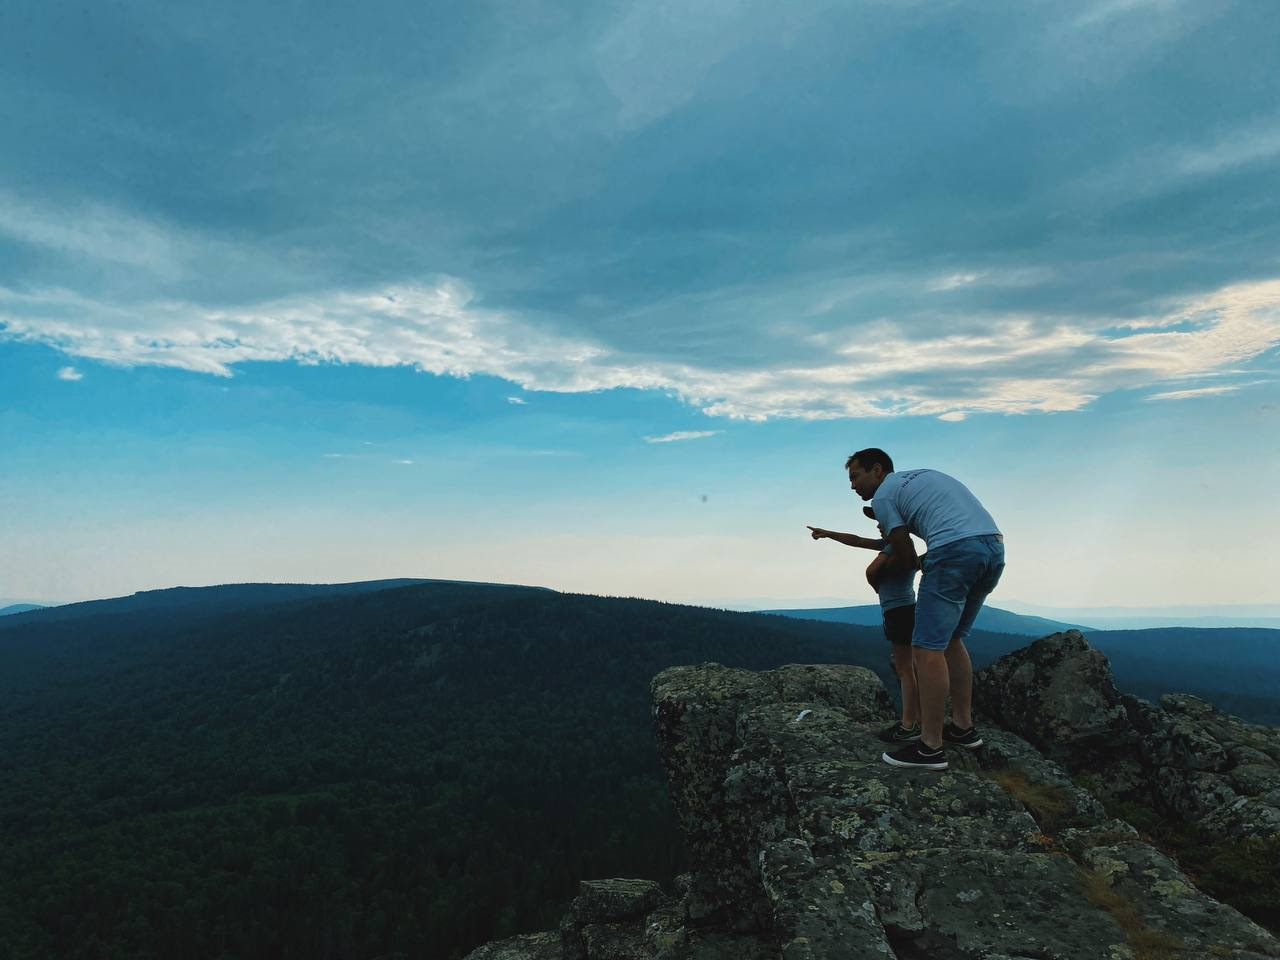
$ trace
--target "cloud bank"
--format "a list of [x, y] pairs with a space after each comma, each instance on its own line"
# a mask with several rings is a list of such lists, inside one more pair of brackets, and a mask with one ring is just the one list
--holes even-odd
[[[529, 391], [576, 393], [624, 387], [668, 391], [711, 415], [735, 419], [871, 417], [913, 415], [959, 420], [972, 413], [1022, 413], [1078, 410], [1105, 393], [1221, 374], [1236, 375], [1238, 368], [1280, 344], [1280, 280], [1230, 286], [1173, 306], [1166, 313], [1123, 322], [1011, 315], [960, 316], [936, 331], [883, 321], [830, 328], [819, 335], [825, 347], [821, 362], [779, 364], [766, 355], [726, 368], [654, 358], [539, 327], [523, 317], [478, 306], [466, 285], [449, 278], [432, 287], [405, 287], [267, 302], [236, 310], [213, 310], [183, 303], [150, 303], [127, 308], [96, 303], [64, 291], [23, 294], [0, 289], [0, 336], [51, 345], [71, 355], [124, 366], [151, 364], [228, 377], [246, 360], [412, 367], [427, 373], [460, 377], [481, 374], [505, 379]], [[1230, 383], [1158, 393], [1163, 398], [1216, 394], [1232, 389]], [[699, 431], [648, 439], [660, 442], [708, 435]]]
[[404, 365], [444, 376], [496, 375], [530, 391], [584, 392], [622, 387], [665, 391], [714, 416], [745, 419], [928, 416], [957, 420], [979, 414], [1073, 411], [1114, 390], [1153, 390], [1169, 399], [1211, 395], [1197, 379], [1213, 375], [1222, 389], [1274, 358], [1280, 257], [1279, 10], [1194, 0], [1093, 0], [1084, 4], [812, 3], [797, 11], [754, 0], [719, 0], [694, 7], [663, 2], [450, 9], [447, 18], [398, 0], [301, 20], [286, 9], [75, 8], [18, 0], [0, 55], [19, 66], [22, 82], [0, 85], [12, 148], [0, 155], [0, 337], [54, 345], [74, 357], [125, 365], [156, 364], [227, 377], [243, 361]]

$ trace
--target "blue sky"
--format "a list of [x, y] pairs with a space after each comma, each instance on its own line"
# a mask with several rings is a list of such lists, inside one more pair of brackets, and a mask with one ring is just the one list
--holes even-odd
[[0, 32], [0, 98], [6, 129], [0, 183], [0, 597], [64, 601], [182, 583], [424, 576], [509, 581], [684, 601], [873, 599], [858, 583], [867, 555], [805, 538], [805, 523], [868, 532], [840, 470], [852, 449], [879, 444], [905, 466], [936, 466], [969, 483], [1007, 533], [1011, 563], [997, 601], [1063, 606], [1272, 602], [1280, 525], [1277, 361], [1280, 333], [1280, 11], [1269, 4], [1125, 0], [1079, 3], [712, 3], [367, 4], [346, 9], [297, 4], [7, 4]]

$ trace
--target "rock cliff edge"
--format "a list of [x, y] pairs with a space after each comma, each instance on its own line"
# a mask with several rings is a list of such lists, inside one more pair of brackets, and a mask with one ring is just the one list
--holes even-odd
[[1225, 837], [1268, 836], [1280, 831], [1280, 731], [1246, 724], [1188, 696], [1169, 696], [1156, 706], [1118, 693], [1105, 658], [1075, 631], [1049, 636], [996, 662], [974, 678], [985, 747], [973, 753], [950, 749], [948, 772], [905, 771], [883, 765], [877, 731], [894, 718], [888, 696], [875, 674], [857, 667], [791, 665], [762, 674], [710, 664], [666, 669], [652, 683], [654, 731], [693, 868], [669, 892], [645, 880], [586, 880], [558, 930], [487, 944], [467, 960], [971, 960], [1176, 960], [1280, 958], [1280, 942], [1261, 926], [1198, 890], [1173, 860], [1139, 838], [1132, 825], [1108, 817], [1100, 799], [1135, 799]]

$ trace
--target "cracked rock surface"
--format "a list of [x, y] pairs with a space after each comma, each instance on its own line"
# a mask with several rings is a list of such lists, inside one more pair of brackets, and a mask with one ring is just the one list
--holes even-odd
[[[1069, 638], [1067, 650], [1047, 651], [1043, 660], [1010, 669], [1029, 683], [1041, 666], [1067, 671], [1068, 681], [1045, 678], [1053, 713], [1044, 726], [1068, 740], [1055, 751], [1041, 751], [1016, 733], [991, 725], [981, 728], [988, 745], [973, 753], [949, 748], [950, 769], [942, 773], [892, 768], [882, 763], [877, 731], [893, 718], [888, 697], [872, 672], [849, 666], [790, 666], [759, 673], [708, 664], [667, 669], [652, 681], [653, 713], [658, 746], [694, 869], [671, 895], [641, 880], [586, 882], [557, 931], [480, 947], [468, 960], [864, 960], [1133, 960], [1154, 943], [1176, 960], [1280, 958], [1280, 942], [1250, 920], [1198, 891], [1174, 862], [1141, 841], [1129, 824], [1108, 819], [1097, 799], [1074, 784], [1063, 766], [1103, 748], [1117, 762], [1142, 763], [1143, 732], [1132, 725], [1126, 700], [1099, 685], [1110, 672]], [[1225, 760], [1175, 768], [1195, 777], [1266, 765], [1264, 742], [1235, 733], [1234, 719], [1212, 712]], [[1204, 705], [1196, 701], [1144, 718], [1153, 728], [1175, 713], [1181, 722]], [[1089, 717], [1071, 698], [1078, 685], [1095, 692], [1099, 715]], [[1008, 702], [1008, 716], [1031, 720], [1032, 694]]]

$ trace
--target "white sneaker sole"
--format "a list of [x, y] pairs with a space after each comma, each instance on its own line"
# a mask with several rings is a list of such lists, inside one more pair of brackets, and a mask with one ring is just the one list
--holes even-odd
[[885, 763], [897, 767], [915, 769], [944, 770], [948, 768], [948, 762], [944, 759], [930, 763], [922, 763], [906, 762], [898, 760], [892, 757], [887, 752], [882, 754], [882, 759]]
[[961, 743], [953, 741], [944, 740], [944, 746], [951, 746], [968, 750], [976, 750], [984, 745], [984, 741], [980, 738], [972, 743]]

